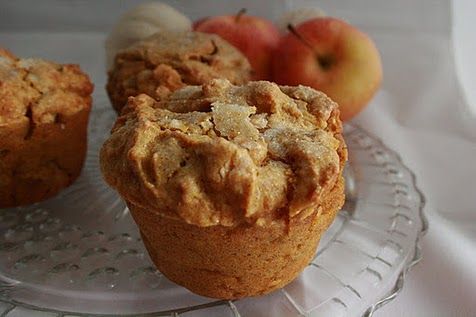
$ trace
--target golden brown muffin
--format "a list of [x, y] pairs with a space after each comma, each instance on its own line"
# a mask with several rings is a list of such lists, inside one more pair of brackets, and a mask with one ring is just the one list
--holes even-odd
[[114, 108], [118, 113], [126, 103], [128, 97], [144, 93], [155, 98], [159, 98], [187, 85], [200, 85], [212, 79], [219, 78], [227, 79], [234, 84], [243, 84], [250, 80], [251, 68], [245, 56], [227, 42], [216, 35], [194, 32], [160, 32], [116, 54], [114, 65], [109, 74], [106, 88]]
[[111, 136], [101, 148], [101, 169], [106, 180], [125, 200], [137, 224], [152, 259], [162, 273], [172, 280], [203, 296], [227, 299], [264, 294], [288, 284], [308, 264], [314, 253], [321, 234], [329, 225], [344, 202], [342, 169], [347, 157], [337, 105], [322, 93], [306, 87], [280, 87], [270, 82], [251, 82], [243, 86], [234, 86], [225, 80], [214, 80], [202, 86], [188, 86], [157, 102], [144, 94], [131, 99], [113, 128]]
[[80, 173], [85, 155], [87, 143], [86, 137], [88, 118], [91, 105], [91, 93], [94, 87], [77, 65], [61, 65], [38, 59], [19, 59], [7, 51], [0, 48], [0, 208], [24, 205], [43, 200], [52, 196], [75, 180]]

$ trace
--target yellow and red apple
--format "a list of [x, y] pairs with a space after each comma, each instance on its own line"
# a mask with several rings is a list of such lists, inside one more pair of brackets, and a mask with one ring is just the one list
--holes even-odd
[[280, 38], [280, 34], [276, 27], [269, 21], [263, 18], [245, 15], [243, 10], [236, 15], [210, 17], [200, 20], [194, 23], [194, 31], [217, 34], [240, 50], [248, 59], [254, 71], [253, 79], [257, 80], [266, 79], [270, 80], [272, 59], [272, 54], [279, 42]]
[[350, 119], [360, 112], [371, 99], [380, 85], [382, 78], [382, 69], [380, 55], [373, 41], [364, 33], [344, 21], [334, 18], [324, 17], [310, 20], [303, 23], [294, 28], [290, 26], [290, 32], [282, 37], [273, 57], [273, 80], [279, 84], [290, 85], [306, 85], [322, 91], [339, 104], [341, 119], [345, 121]]

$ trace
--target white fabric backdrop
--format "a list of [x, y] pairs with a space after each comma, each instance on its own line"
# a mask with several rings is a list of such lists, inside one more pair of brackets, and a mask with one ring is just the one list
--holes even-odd
[[[340, 16], [363, 29], [375, 39], [383, 57], [384, 79], [381, 90], [366, 110], [355, 119], [358, 124], [382, 138], [387, 145], [400, 153], [405, 163], [415, 171], [419, 185], [427, 199], [426, 213], [430, 223], [430, 229], [423, 241], [423, 260], [409, 273], [403, 290], [397, 298], [377, 312], [376, 316], [476, 316], [475, 296], [476, 292], [476, 166], [473, 162], [476, 155], [476, 88], [474, 77], [476, 70], [476, 39], [473, 33], [476, 28], [476, 3], [472, 0], [455, 0], [455, 24], [451, 18], [451, 4], [450, 0], [390, 1], [368, 0], [317, 1], [309, 0], [250, 1], [225, 1], [202, 0], [185, 2], [168, 1], [195, 17], [233, 11], [245, 6], [257, 14], [275, 18], [281, 9], [306, 5], [320, 6], [331, 15]], [[79, 63], [92, 77], [96, 86], [95, 96], [101, 93], [105, 83], [104, 59], [101, 53], [104, 35], [121, 12], [133, 6], [135, 2], [112, 1], [90, 2], [79, 1], [65, 2], [51, 0], [40, 2], [21, 0], [0, 3], [0, 43], [22, 56], [39, 56], [59, 61]], [[452, 36], [453, 25], [455, 33], [460, 78], [456, 76]], [[463, 81], [467, 97], [474, 107], [467, 102], [458, 80]], [[73, 38], [64, 31], [77, 31]]]
[[[426, 213], [429, 219], [430, 229], [423, 241], [423, 260], [409, 274], [404, 289], [395, 300], [377, 312], [375, 316], [476, 316], [476, 205], [476, 168], [474, 161], [476, 154], [476, 84], [474, 77], [476, 70], [476, 38], [474, 34], [475, 26], [476, 2], [469, 0], [454, 0], [453, 5], [453, 42], [444, 40], [438, 50], [441, 61], [430, 53], [420, 56], [421, 59], [432, 56], [429, 62], [428, 69], [416, 68], [415, 73], [419, 72], [425, 77], [418, 80], [409, 79], [416, 87], [416, 100], [424, 99], [421, 109], [410, 109], [413, 104], [402, 107], [396, 113], [378, 106], [378, 100], [387, 94], [380, 95], [370, 108], [356, 120], [373, 131], [378, 131], [387, 144], [400, 151], [405, 160], [417, 173], [420, 185], [427, 198]], [[440, 121], [434, 120], [420, 127], [417, 122], [429, 117], [441, 117]], [[455, 78], [453, 68], [453, 56], [455, 56], [459, 78]], [[385, 118], [382, 123], [375, 118]], [[458, 79], [464, 89], [458, 87]]]

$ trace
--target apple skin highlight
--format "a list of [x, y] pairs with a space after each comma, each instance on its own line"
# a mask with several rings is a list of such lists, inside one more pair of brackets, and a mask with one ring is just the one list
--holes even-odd
[[273, 80], [279, 84], [288, 85], [306, 85], [324, 92], [332, 99], [339, 104], [342, 120], [347, 121], [356, 115], [366, 106], [380, 86], [382, 79], [382, 68], [380, 55], [373, 41], [364, 33], [344, 21], [334, 18], [325, 17], [310, 20], [299, 25], [295, 29], [299, 36], [289, 32], [281, 38], [273, 57]]
[[269, 21], [260, 17], [249, 16], [244, 13], [236, 15], [210, 17], [201, 21], [197, 21], [194, 25], [194, 31], [217, 34], [240, 50], [248, 59], [254, 71], [253, 80], [271, 80], [272, 55], [278, 45], [280, 38], [280, 34], [277, 28]]

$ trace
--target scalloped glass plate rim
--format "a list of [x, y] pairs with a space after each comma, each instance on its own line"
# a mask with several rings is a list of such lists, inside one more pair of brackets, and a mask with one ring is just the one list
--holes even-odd
[[[425, 203], [425, 198], [417, 186], [415, 174], [407, 167], [403, 163], [398, 153], [391, 150], [379, 139], [358, 126], [353, 124], [348, 124], [346, 130], [359, 130], [376, 142], [386, 151], [395, 155], [402, 168], [408, 171], [412, 179], [412, 186], [419, 195], [420, 203], [417, 210], [421, 223], [421, 227], [416, 238], [413, 255], [410, 260], [403, 267], [397, 278], [394, 287], [366, 310], [364, 316], [371, 316], [378, 309], [396, 297], [403, 286], [406, 274], [411, 268], [421, 260], [421, 255], [420, 239], [426, 232], [428, 227], [428, 223], [424, 214], [423, 210]], [[1, 295], [3, 291], [20, 286], [0, 272], [0, 301], [10, 306], [0, 316], [5, 316], [17, 306], [37, 311], [57, 313], [58, 315], [70, 314], [78, 316], [117, 316], [117, 314], [102, 314], [82, 313], [74, 311], [67, 311], [44, 308], [21, 302], [15, 300]], [[140, 313], [140, 316], [146, 316], [169, 315], [175, 313], [182, 313], [196, 309], [221, 305], [228, 305], [236, 316], [240, 316], [232, 301], [226, 301], [218, 300], [202, 304], [165, 311], [145, 313]], [[24, 286], [31, 289], [38, 286], [21, 283]], [[101, 292], [92, 292], [91, 297], [101, 295]], [[123, 293], [125, 299], [134, 292], [129, 293]], [[137, 316], [134, 314], [126, 314], [122, 316]], [[71, 291], [72, 296], [76, 291]], [[151, 296], [155, 293], [151, 291]], [[41, 290], [45, 291], [46, 287]]]

